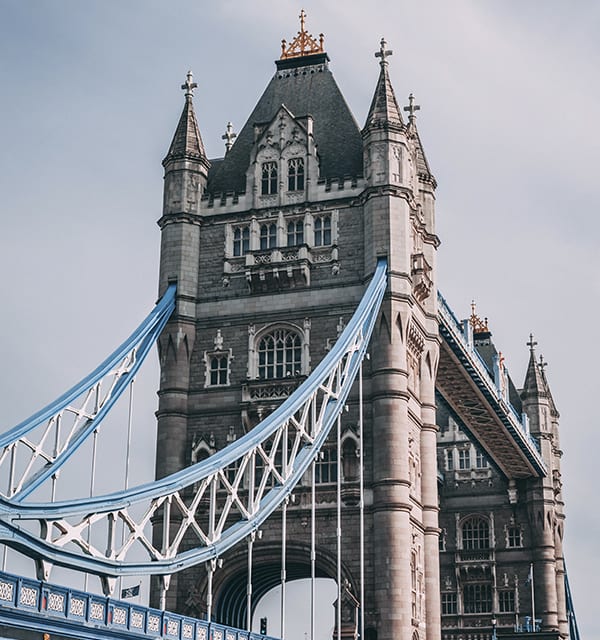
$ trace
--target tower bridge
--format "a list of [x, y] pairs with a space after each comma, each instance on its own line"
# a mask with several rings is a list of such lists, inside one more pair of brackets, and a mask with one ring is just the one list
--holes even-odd
[[[0, 621], [15, 637], [148, 638], [252, 639], [252, 615], [261, 596], [278, 584], [281, 592], [278, 637], [290, 637], [286, 584], [297, 578], [311, 578], [311, 639], [315, 640], [316, 579], [329, 576], [337, 583], [333, 637], [418, 640], [487, 639], [532, 633], [541, 638], [579, 638], [561, 549], [564, 524], [558, 414], [532, 337], [524, 387], [517, 390], [485, 322], [475, 312], [460, 322], [436, 289], [435, 180], [417, 128], [415, 99], [410, 93], [405, 122], [389, 76], [391, 50], [383, 39], [376, 54], [380, 71], [364, 127], [360, 130], [332, 75], [323, 37], [313, 38], [301, 13], [301, 30], [291, 43], [284, 42], [274, 75], [239, 134], [228, 123], [224, 157], [208, 159], [192, 103], [197, 86], [190, 71], [184, 84], [184, 107], [166, 157], [158, 305], [138, 329], [98, 368], [55, 402], [0, 437], [0, 539], [9, 548], [35, 560], [37, 580], [0, 573]], [[155, 340], [161, 364], [155, 482], [106, 494], [57, 499], [61, 470], [101, 433], [105, 417], [129, 386]], [[112, 599], [118, 578], [152, 575], [151, 609]], [[57, 565], [100, 577], [104, 596], [52, 585], [51, 570]]]

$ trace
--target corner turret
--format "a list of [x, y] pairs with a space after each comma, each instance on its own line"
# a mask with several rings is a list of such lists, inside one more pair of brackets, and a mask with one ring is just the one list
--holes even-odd
[[521, 396], [524, 410], [528, 417], [532, 436], [538, 440], [541, 453], [548, 470], [547, 476], [532, 484], [528, 492], [529, 513], [535, 542], [538, 550], [534, 560], [534, 571], [538, 578], [536, 582], [536, 605], [543, 621], [542, 630], [558, 628], [564, 638], [568, 635], [564, 581], [563, 535], [564, 527], [564, 507], [560, 461], [562, 454], [559, 442], [559, 414], [553, 400], [545, 372], [546, 363], [541, 355], [537, 361], [535, 350], [537, 344], [531, 334], [529, 341], [530, 357]]
[[193, 80], [193, 73], [189, 71], [185, 82], [181, 87], [185, 92], [185, 104], [173, 138], [166, 156], [162, 163], [165, 170], [165, 175], [163, 215], [182, 214], [198, 214], [200, 198], [206, 186], [210, 164], [207, 158], [193, 106], [193, 90], [198, 86]]

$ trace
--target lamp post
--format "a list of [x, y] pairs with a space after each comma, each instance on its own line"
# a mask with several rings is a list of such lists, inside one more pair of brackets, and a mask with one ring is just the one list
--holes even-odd
[[496, 627], [497, 629], [497, 620], [495, 616], [495, 614], [492, 618], [491, 622], [492, 624], [492, 640], [497, 640]]

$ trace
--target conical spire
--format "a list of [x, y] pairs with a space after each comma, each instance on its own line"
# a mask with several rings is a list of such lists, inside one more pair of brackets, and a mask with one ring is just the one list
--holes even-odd
[[185, 104], [172, 141], [168, 152], [163, 162], [163, 165], [172, 160], [181, 159], [201, 159], [207, 162], [207, 158], [194, 111], [192, 99], [193, 97], [193, 90], [198, 86], [193, 80], [193, 74], [189, 70], [186, 81], [181, 87], [185, 92]]
[[530, 339], [527, 345], [530, 349], [530, 357], [522, 393], [522, 398], [533, 397], [543, 397], [548, 395], [548, 389], [543, 371], [545, 363], [536, 361], [535, 347], [538, 343], [534, 341], [532, 333]]
[[379, 51], [375, 53], [376, 57], [381, 58], [380, 63], [380, 73], [375, 91], [366, 122], [366, 128], [373, 127], [379, 127], [388, 124], [399, 126], [403, 126], [403, 122], [401, 114], [387, 70], [388, 63], [387, 58], [394, 52], [386, 49], [386, 41], [382, 38]]

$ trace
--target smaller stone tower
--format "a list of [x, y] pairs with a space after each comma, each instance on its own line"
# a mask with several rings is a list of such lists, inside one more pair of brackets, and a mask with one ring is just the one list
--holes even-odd
[[564, 526], [564, 506], [560, 465], [561, 453], [559, 439], [559, 415], [554, 402], [545, 373], [546, 364], [542, 356], [536, 361], [535, 348], [537, 344], [530, 335], [530, 357], [522, 393], [523, 409], [528, 416], [531, 434], [539, 443], [542, 455], [548, 469], [548, 474], [528, 487], [527, 500], [531, 531], [536, 551], [533, 560], [536, 616], [542, 619], [542, 630], [558, 629], [563, 637], [568, 636], [568, 626], [564, 580], [565, 575], [562, 545]]
[[[195, 303], [199, 279], [198, 265], [200, 250], [201, 221], [199, 211], [201, 197], [206, 187], [210, 164], [207, 158], [193, 107], [193, 90], [197, 86], [190, 71], [182, 88], [185, 92], [185, 104], [172, 141], [163, 163], [165, 172], [164, 185], [163, 214], [158, 223], [161, 229], [161, 250], [159, 284], [160, 296], [171, 282], [177, 282], [176, 308], [158, 342], [161, 371], [157, 433], [156, 479], [178, 471], [189, 464], [186, 454], [190, 360], [196, 336]], [[175, 608], [175, 600], [167, 602], [167, 607]], [[176, 585], [172, 584], [169, 593], [176, 594]], [[160, 532], [157, 525], [155, 535]]]

